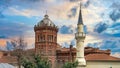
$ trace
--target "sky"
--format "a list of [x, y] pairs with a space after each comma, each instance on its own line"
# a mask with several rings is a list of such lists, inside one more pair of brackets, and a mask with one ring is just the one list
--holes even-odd
[[61, 46], [65, 47], [69, 47], [70, 44], [74, 45], [74, 48], [76, 44], [75, 40], [75, 36], [77, 26], [79, 10], [80, 5], [80, 1], [81, 1], [82, 5], [82, 13], [84, 26], [85, 34], [86, 32], [85, 46], [89, 46], [102, 49], [103, 50], [110, 49], [112, 52], [111, 56], [112, 55], [118, 57], [120, 57], [120, 14], [120, 0], [5, 0], [0, 0], [0, 47], [1, 45], [0, 49], [7, 49], [3, 46], [10, 46], [10, 40], [16, 38], [20, 36], [24, 36], [25, 40], [28, 44], [28, 48], [34, 48], [34, 25], [35, 25], [44, 18], [44, 16], [46, 13], [46, 11], [52, 21], [56, 25], [59, 27], [58, 37], [58, 41], [57, 41]]

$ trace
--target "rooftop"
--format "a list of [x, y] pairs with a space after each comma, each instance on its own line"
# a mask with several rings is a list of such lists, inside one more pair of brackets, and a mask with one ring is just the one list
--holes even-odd
[[120, 61], [120, 58], [118, 58], [105, 54], [89, 54], [85, 56], [85, 59], [88, 61]]

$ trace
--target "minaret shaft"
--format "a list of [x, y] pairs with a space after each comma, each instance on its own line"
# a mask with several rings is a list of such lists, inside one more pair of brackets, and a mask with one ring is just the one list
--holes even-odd
[[84, 43], [78, 40], [77, 43], [77, 51], [80, 51], [78, 52], [77, 53], [78, 58], [84, 58], [84, 53], [83, 49], [84, 51], [84, 46], [81, 46], [85, 44]]
[[78, 26], [77, 31], [81, 33], [82, 32], [83, 34], [84, 30], [84, 28], [83, 30], [84, 26], [80, 24], [80, 25], [77, 26], [77, 28]]
[[85, 36], [86, 36], [84, 32], [83, 27], [85, 25], [80, 25], [82, 24], [78, 25], [78, 30], [76, 34], [75, 33], [76, 41], [76, 46], [77, 52], [76, 57], [76, 61], [78, 61], [79, 65], [78, 63], [79, 67], [77, 68], [80, 68], [82, 66], [86, 66], [86, 63], [84, 55], [84, 44]]
[[84, 26], [82, 18], [81, 8], [81, 4], [80, 6], [79, 16], [78, 20], [77, 29], [77, 33], [75, 34], [76, 42], [76, 47], [77, 51], [76, 56], [76, 61], [78, 61], [78, 63], [79, 63], [77, 68], [81, 68], [81, 66], [86, 66], [86, 63], [84, 55], [84, 44], [85, 36], [86, 36], [84, 32]]

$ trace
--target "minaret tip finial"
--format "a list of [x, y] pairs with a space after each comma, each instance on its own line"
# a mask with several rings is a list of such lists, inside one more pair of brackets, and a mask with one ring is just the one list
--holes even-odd
[[46, 11], [46, 16], [47, 14], [47, 9]]
[[82, 15], [82, 0], [80, 2], [80, 8], [79, 13], [78, 24], [83, 24]]
[[80, 0], [80, 11], [81, 9], [82, 4]]

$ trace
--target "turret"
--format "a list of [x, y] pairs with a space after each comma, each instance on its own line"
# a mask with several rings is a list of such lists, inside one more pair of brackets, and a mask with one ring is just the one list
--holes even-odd
[[52, 68], [54, 68], [54, 64], [56, 60], [56, 56], [57, 42], [57, 35], [58, 29], [56, 25], [50, 20], [48, 15], [46, 14], [43, 19], [39, 22], [38, 21], [37, 25], [34, 26], [35, 36], [35, 53], [41, 55], [41, 57], [45, 57], [46, 59], [46, 56], [51, 63], [52, 65]]

